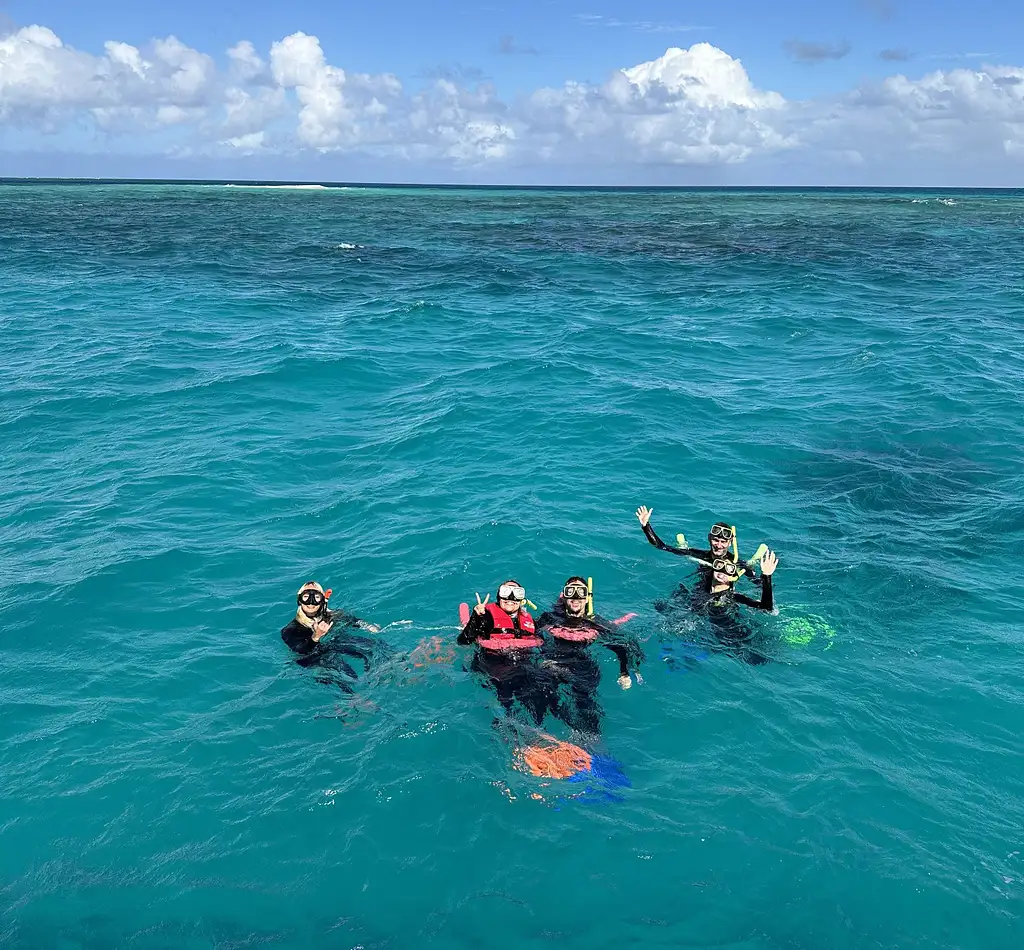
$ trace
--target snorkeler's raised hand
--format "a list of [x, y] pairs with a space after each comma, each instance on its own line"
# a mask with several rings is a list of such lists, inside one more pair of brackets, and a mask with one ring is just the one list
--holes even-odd
[[774, 552], [769, 550], [762, 558], [760, 562], [761, 570], [763, 575], [768, 576], [772, 575], [776, 570], [778, 563], [778, 559]]
[[312, 641], [317, 642], [330, 631], [333, 624], [332, 621], [324, 620], [317, 620], [313, 626]]
[[476, 595], [477, 603], [473, 609], [476, 614], [481, 616], [485, 613], [487, 604], [489, 597], [489, 593], [485, 595], [484, 601], [481, 601], [478, 592]]
[[640, 523], [643, 527], [647, 526], [653, 513], [653, 509], [650, 509], [645, 506], [641, 506], [636, 510], [636, 515]]

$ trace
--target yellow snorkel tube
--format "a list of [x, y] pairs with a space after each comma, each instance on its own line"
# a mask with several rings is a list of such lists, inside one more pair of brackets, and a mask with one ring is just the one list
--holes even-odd
[[[732, 559], [734, 563], [739, 564], [737, 529], [734, 525], [730, 526], [732, 534]], [[749, 560], [748, 564], [758, 564], [768, 551], [768, 546], [763, 543], [758, 546], [753, 556]], [[678, 548], [689, 548], [684, 534], [677, 532], [676, 539]], [[745, 565], [729, 583], [734, 583], [748, 571]], [[710, 568], [712, 564], [691, 556], [691, 560], [701, 565]]]
[[[751, 564], [758, 564], [760, 561], [769, 550], [766, 544], [762, 543], [758, 547], [748, 563]], [[745, 565], [737, 574], [737, 579], [741, 576], [746, 573], [747, 569]]]
[[592, 617], [594, 613], [593, 604], [593, 581], [592, 577], [588, 577], [587, 582], [587, 586], [588, 594], [586, 612], [588, 617]]

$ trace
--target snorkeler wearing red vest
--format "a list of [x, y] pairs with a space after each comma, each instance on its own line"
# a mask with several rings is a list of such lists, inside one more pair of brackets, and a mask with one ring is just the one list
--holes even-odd
[[533, 619], [524, 607], [526, 600], [525, 589], [513, 578], [499, 586], [496, 603], [488, 603], [489, 594], [481, 601], [477, 593], [477, 602], [457, 640], [460, 645], [476, 644], [477, 648], [471, 668], [488, 677], [506, 713], [511, 715], [517, 699], [528, 712], [536, 725], [540, 726], [552, 700], [552, 681], [539, 670], [536, 660], [544, 639], [537, 635]]

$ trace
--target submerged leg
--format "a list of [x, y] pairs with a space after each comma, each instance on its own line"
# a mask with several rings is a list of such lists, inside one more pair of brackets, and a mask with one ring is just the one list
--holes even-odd
[[521, 670], [515, 681], [515, 692], [519, 701], [528, 713], [537, 727], [541, 726], [547, 712], [555, 706], [554, 688], [555, 684], [552, 678], [531, 667]]
[[600, 678], [599, 667], [588, 657], [582, 657], [562, 666], [562, 674], [554, 685], [552, 709], [556, 717], [574, 731], [596, 737], [600, 736], [603, 713], [597, 701], [597, 690]]
[[347, 636], [342, 640], [341, 638], [334, 649], [339, 653], [361, 660], [364, 665], [364, 672], [369, 670], [379, 647], [378, 643], [366, 637]]

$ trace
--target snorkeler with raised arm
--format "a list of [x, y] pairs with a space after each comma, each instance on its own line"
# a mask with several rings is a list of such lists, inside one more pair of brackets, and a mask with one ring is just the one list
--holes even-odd
[[552, 701], [552, 682], [550, 677], [543, 675], [536, 661], [543, 639], [537, 635], [533, 619], [525, 609], [526, 591], [517, 581], [512, 579], [498, 586], [496, 603], [489, 603], [489, 594], [482, 600], [476, 595], [477, 602], [457, 639], [460, 645], [477, 645], [471, 668], [487, 677], [507, 715], [512, 716], [517, 701], [527, 710], [536, 726], [540, 726]]
[[770, 613], [774, 608], [772, 577], [779, 563], [776, 555], [769, 549], [761, 559], [763, 579], [760, 599], [756, 600], [734, 591], [742, 570], [732, 559], [717, 558], [712, 562], [710, 571], [700, 574], [697, 588], [691, 592], [682, 583], [673, 594], [670, 602], [662, 601], [655, 604], [656, 609], [663, 613], [671, 613], [674, 608], [682, 607], [707, 616], [716, 639], [736, 657], [752, 665], [762, 665], [770, 660], [751, 646], [755, 632], [742, 620], [739, 605]]
[[[380, 633], [380, 627], [340, 610], [328, 610], [328, 604], [332, 591], [324, 589], [319, 583], [311, 581], [302, 585], [297, 594], [297, 609], [294, 619], [281, 630], [281, 637], [291, 650], [299, 655], [296, 662], [303, 667], [318, 667], [325, 671], [318, 679], [335, 684], [347, 692], [351, 692], [351, 685], [348, 678], [355, 679], [357, 674], [345, 658], [350, 657], [362, 660], [365, 669], [369, 669], [372, 657], [377, 645], [374, 640], [348, 633], [352, 628], [360, 628], [373, 633]], [[333, 631], [334, 635], [325, 640]]]
[[[666, 543], [658, 536], [650, 522], [653, 510], [641, 505], [635, 513], [649, 543], [661, 550], [696, 561], [702, 574], [710, 574], [712, 562], [721, 559], [731, 559], [753, 583], [760, 584], [762, 580], [755, 575], [756, 557], [746, 562], [739, 559], [735, 527], [721, 521], [714, 524], [710, 529], [707, 537], [709, 549], [692, 548], [688, 546], [673, 546]], [[764, 549], [758, 549], [762, 555]]]
[[618, 685], [625, 690], [632, 686], [631, 671], [635, 672], [643, 655], [638, 644], [623, 637], [615, 625], [592, 612], [592, 585], [579, 575], [567, 579], [555, 604], [537, 619], [537, 631], [545, 635], [542, 666], [553, 676], [557, 692], [552, 710], [557, 718], [576, 731], [594, 737], [600, 735], [602, 714], [597, 698], [600, 671], [589, 647], [599, 643], [615, 655], [619, 663]]

